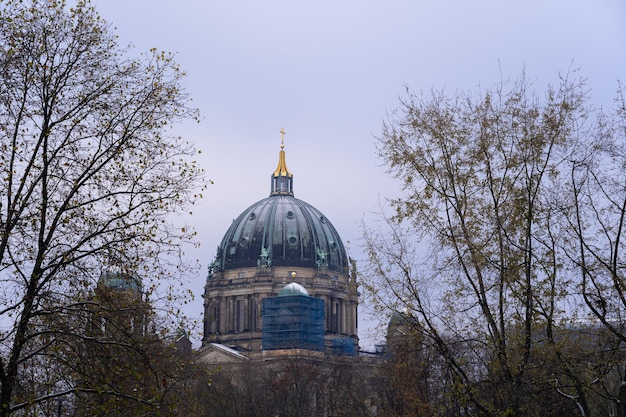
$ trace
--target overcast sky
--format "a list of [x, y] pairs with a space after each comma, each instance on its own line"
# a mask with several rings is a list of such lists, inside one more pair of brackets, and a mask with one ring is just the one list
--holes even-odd
[[[379, 200], [397, 193], [395, 182], [387, 177], [375, 154], [374, 140], [388, 111], [395, 108], [406, 87], [417, 92], [434, 88], [450, 92], [491, 88], [502, 80], [515, 80], [523, 69], [539, 92], [571, 68], [580, 68], [580, 74], [587, 77], [595, 105], [610, 105], [619, 80], [626, 82], [626, 2], [622, 0], [430, 1], [420, 0], [212, 1], [202, 0], [93, 0], [101, 16], [113, 25], [121, 45], [132, 44], [137, 54], [153, 47], [176, 53], [176, 60], [188, 74], [184, 84], [202, 113], [203, 123], [178, 126], [179, 133], [190, 140], [202, 151], [201, 162], [213, 182], [189, 222], [198, 229], [201, 248], [187, 253], [202, 262], [201, 274], [189, 284], [197, 296], [187, 313], [199, 317], [202, 311], [202, 294], [207, 265], [213, 260], [216, 248], [233, 219], [250, 205], [270, 194], [270, 175], [277, 166], [281, 127], [286, 130], [285, 145], [287, 164], [294, 177], [294, 195], [319, 208], [339, 231], [352, 257], [362, 259], [360, 222], [377, 209]], [[362, 345], [372, 345], [367, 310], [360, 312]]]

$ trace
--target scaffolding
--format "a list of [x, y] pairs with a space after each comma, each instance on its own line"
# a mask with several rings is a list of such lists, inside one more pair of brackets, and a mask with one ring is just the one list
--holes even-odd
[[305, 349], [317, 351], [324, 351], [324, 300], [306, 295], [275, 296], [263, 299], [262, 312], [263, 327], [262, 336], [262, 350], [295, 349]]
[[345, 337], [347, 338], [334, 338], [332, 341], [332, 348], [333, 354], [341, 356], [355, 356], [355, 343], [354, 339]]

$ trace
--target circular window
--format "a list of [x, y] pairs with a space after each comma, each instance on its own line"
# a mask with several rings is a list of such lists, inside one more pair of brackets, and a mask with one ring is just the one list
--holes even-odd
[[337, 244], [334, 242], [333, 241], [330, 245], [330, 247], [332, 250], [336, 250], [337, 248]]
[[250, 220], [254, 220], [256, 217], [256, 215], [253, 211], [251, 214], [250, 212], [249, 218]]
[[286, 213], [286, 217], [290, 219], [293, 219], [295, 216], [293, 211], [289, 211]]
[[326, 221], [325, 217], [323, 216], [320, 217], [320, 222], [323, 223], [327, 222]]
[[239, 242], [239, 244], [241, 247], [245, 247], [246, 246], [248, 242], [247, 238], [243, 237], [242, 237]]
[[288, 239], [288, 243], [291, 245], [295, 245], [297, 242], [297, 238], [294, 236], [290, 236]]

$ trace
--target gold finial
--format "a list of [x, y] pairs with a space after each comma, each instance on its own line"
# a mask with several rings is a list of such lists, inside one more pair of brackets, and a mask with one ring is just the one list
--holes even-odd
[[281, 142], [279, 154], [279, 160], [278, 165], [272, 176], [272, 190], [270, 195], [284, 194], [287, 195], [293, 195], [292, 184], [292, 175], [287, 168], [285, 159], [284, 142], [284, 136], [286, 133], [283, 127], [279, 132], [281, 133]]

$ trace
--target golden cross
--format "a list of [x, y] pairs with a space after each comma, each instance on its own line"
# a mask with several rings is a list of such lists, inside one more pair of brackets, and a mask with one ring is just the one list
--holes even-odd
[[281, 148], [284, 148], [284, 136], [286, 132], [285, 132], [284, 128], [281, 128], [280, 132], [281, 134]]

